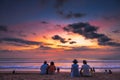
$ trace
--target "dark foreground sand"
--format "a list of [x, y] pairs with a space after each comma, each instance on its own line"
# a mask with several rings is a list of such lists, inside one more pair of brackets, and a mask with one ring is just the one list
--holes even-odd
[[65, 72], [57, 73], [53, 75], [40, 75], [37, 71], [37, 73], [32, 72], [28, 72], [24, 73], [25, 72], [19, 72], [15, 74], [9, 73], [0, 72], [0, 80], [120, 80], [120, 72], [116, 72], [112, 74], [107, 74], [100, 72], [102, 73], [96, 73], [91, 77], [84, 77], [72, 78], [70, 77], [70, 73], [69, 72]]

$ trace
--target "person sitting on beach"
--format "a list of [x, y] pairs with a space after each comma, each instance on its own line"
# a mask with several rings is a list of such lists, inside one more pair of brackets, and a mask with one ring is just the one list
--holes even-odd
[[48, 74], [54, 74], [56, 69], [56, 65], [55, 67], [54, 62], [51, 62], [49, 67], [48, 68]]
[[95, 68], [93, 68], [95, 67], [91, 68], [91, 74], [95, 73]]
[[112, 74], [112, 72], [113, 71], [109, 70], [109, 74]]
[[103, 73], [108, 74], [108, 72], [105, 68], [105, 72]]
[[79, 77], [80, 76], [79, 69], [79, 65], [77, 63], [79, 62], [75, 59], [74, 58], [73, 63], [71, 69], [71, 77]]
[[89, 65], [88, 65], [86, 60], [83, 60], [83, 64], [80, 71], [81, 75], [86, 77], [90, 77], [91, 75], [90, 69], [91, 69]]
[[57, 73], [59, 73], [60, 72], [60, 68], [58, 66], [57, 68]]
[[92, 70], [93, 72], [94, 73], [95, 73], [95, 69], [94, 66]]
[[48, 66], [47, 61], [44, 61], [44, 63], [40, 68], [41, 71], [40, 74], [46, 74]]
[[13, 69], [12, 74], [15, 74], [15, 70], [14, 71]]

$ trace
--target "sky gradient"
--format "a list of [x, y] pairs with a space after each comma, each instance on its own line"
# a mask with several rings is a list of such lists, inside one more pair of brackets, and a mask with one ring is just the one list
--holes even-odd
[[80, 59], [108, 59], [112, 60], [116, 59], [120, 59], [120, 26], [120, 1], [118, 0], [0, 0], [0, 58], [36, 58], [52, 60], [70, 60], [75, 58]]

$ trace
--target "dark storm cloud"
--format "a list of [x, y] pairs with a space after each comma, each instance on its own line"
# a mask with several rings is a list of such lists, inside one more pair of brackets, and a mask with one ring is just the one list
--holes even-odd
[[7, 26], [0, 25], [0, 31], [7, 32], [8, 30]]
[[99, 45], [107, 45], [111, 46], [120, 47], [120, 43], [114, 42], [108, 42], [104, 43], [99, 43]]
[[111, 41], [112, 39], [103, 34], [102, 36], [98, 37], [98, 42], [101, 43], [105, 43]]
[[74, 33], [78, 33], [78, 34], [82, 35], [87, 38], [97, 38], [104, 35], [100, 34], [97, 34], [96, 32], [98, 28], [98, 27], [90, 25], [89, 23], [73, 23], [75, 24], [71, 24], [66, 27], [63, 28], [64, 30], [69, 32], [69, 31]]
[[18, 38], [1, 38], [0, 41], [3, 42], [1, 41], [14, 42], [23, 44], [32, 45], [40, 45], [41, 43], [42, 42], [30, 41]]
[[66, 40], [58, 35], [55, 35], [51, 38], [54, 40], [58, 40], [62, 43], [66, 43], [68, 41], [64, 41]]
[[58, 35], [55, 35], [51, 38], [54, 40], [58, 40], [62, 43], [66, 43], [69, 42], [69, 44], [75, 44], [77, 42], [75, 41], [70, 41], [73, 39], [69, 38], [66, 40], [64, 39], [66, 38], [63, 38]]
[[117, 46], [119, 46], [120, 44], [120, 43], [112, 42], [110, 41], [113, 40], [104, 34], [97, 33], [98, 27], [96, 26], [91, 25], [88, 23], [84, 23], [80, 22], [78, 23], [70, 24], [62, 29], [66, 30], [64, 31], [76, 33], [81, 35], [85, 37], [87, 39], [97, 39], [98, 40], [98, 44], [101, 45]]
[[75, 18], [80, 18], [86, 16], [86, 14], [82, 13], [77, 12], [79, 13], [77, 13], [70, 11], [67, 13], [66, 13], [63, 11], [57, 11], [57, 15], [58, 14], [64, 18], [66, 19]]

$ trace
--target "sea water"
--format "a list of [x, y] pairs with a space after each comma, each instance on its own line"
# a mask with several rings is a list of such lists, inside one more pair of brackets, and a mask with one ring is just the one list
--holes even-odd
[[[44, 61], [40, 59], [0, 59], [0, 71], [10, 71], [14, 70], [19, 71], [40, 71], [40, 67], [43, 63]], [[116, 72], [116, 71], [120, 71], [120, 60], [87, 60], [89, 65], [90, 65], [90, 66], [95, 68], [96, 72], [102, 72], [106, 70], [106, 69], [109, 70], [109, 69]], [[60, 71], [65, 72], [70, 72], [71, 68], [72, 63], [73, 65], [72, 61], [53, 61], [55, 62], [55, 66], [60, 68]], [[79, 69], [81, 68], [82, 64], [82, 60], [78, 60]], [[50, 62], [51, 61], [48, 61], [48, 65]]]

